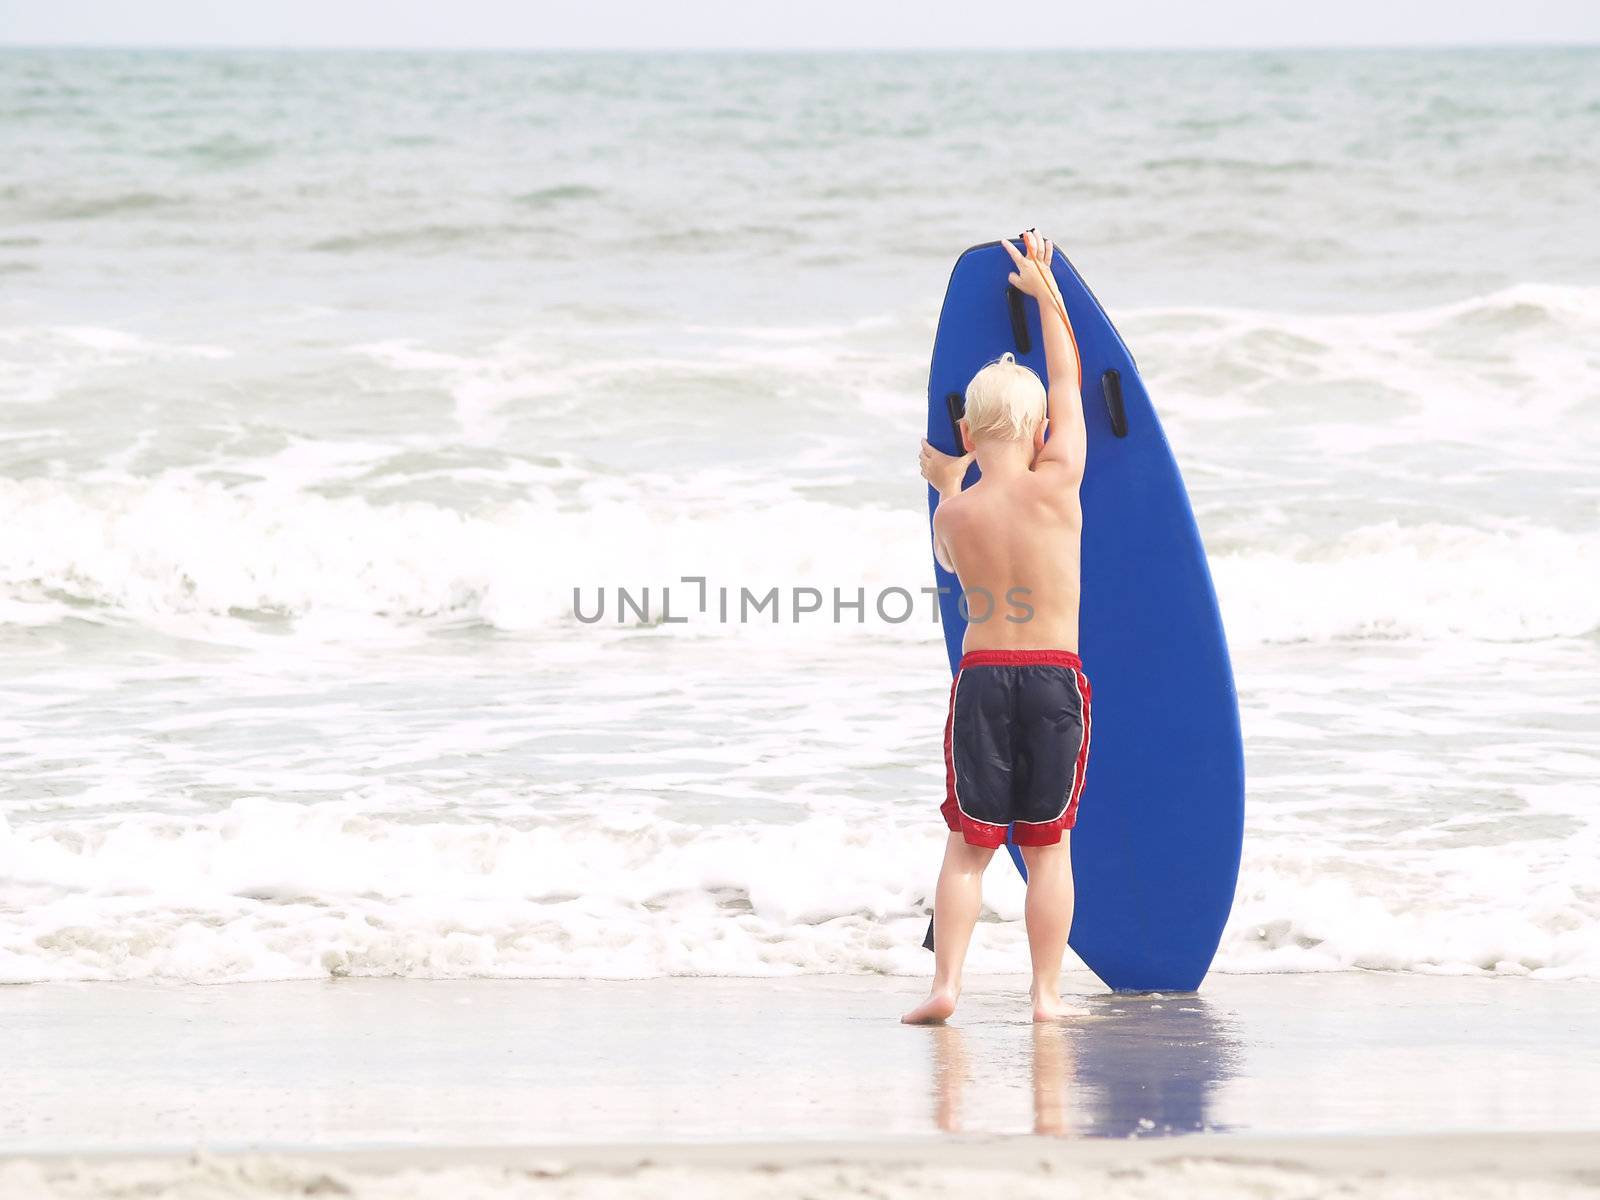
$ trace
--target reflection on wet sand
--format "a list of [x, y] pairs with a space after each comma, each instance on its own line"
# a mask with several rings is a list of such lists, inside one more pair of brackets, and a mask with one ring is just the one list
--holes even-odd
[[1131, 1134], [1179, 1134], [1219, 1128], [1210, 1120], [1209, 1107], [1219, 1085], [1236, 1076], [1241, 1046], [1227, 1015], [1214, 1010], [1200, 995], [1167, 996], [1102, 996], [1088, 1000], [1094, 1017], [1069, 1030], [1077, 1044], [1075, 1077], [1079, 1107], [1085, 1118], [1082, 1131], [1097, 1136], [1125, 1137]]
[[[1210, 1121], [1209, 1106], [1218, 1086], [1236, 1075], [1240, 1041], [1230, 1030], [1228, 1019], [1195, 994], [1175, 996], [1107, 996], [1088, 999], [1089, 1015], [1057, 1023], [1029, 1025], [1034, 1132], [1042, 1134], [1123, 1137], [1134, 1135], [1172, 1135], [1221, 1128]], [[975, 1081], [968, 1032], [956, 1025], [931, 1029], [935, 1125], [944, 1132], [963, 1132], [964, 1097]], [[978, 1059], [980, 1070], [1014, 1070], [1015, 1057], [990, 1053]]]
[[964, 1035], [958, 1027], [947, 1025], [932, 1026], [934, 1098], [935, 1102], [934, 1117], [936, 1126], [942, 1131], [952, 1133], [961, 1132], [962, 1103], [969, 1072], [968, 1057]]
[[1059, 1023], [1041, 1023], [1032, 1025], [1032, 1069], [1034, 1133], [1060, 1135], [1073, 1131], [1069, 1122], [1070, 1106], [1068, 1096], [1072, 1083], [1073, 1046]]

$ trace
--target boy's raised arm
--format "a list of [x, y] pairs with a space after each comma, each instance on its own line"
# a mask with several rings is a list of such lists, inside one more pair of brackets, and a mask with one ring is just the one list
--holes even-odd
[[1049, 466], [1069, 472], [1066, 481], [1074, 486], [1081, 482], [1086, 459], [1086, 430], [1081, 398], [1081, 363], [1064, 304], [1049, 269], [1054, 250], [1052, 242], [1033, 233], [1022, 234], [1027, 253], [1020, 252], [1007, 240], [1001, 239], [1016, 268], [1008, 282], [1038, 303], [1049, 380], [1048, 399], [1049, 439], [1035, 460], [1035, 467]]

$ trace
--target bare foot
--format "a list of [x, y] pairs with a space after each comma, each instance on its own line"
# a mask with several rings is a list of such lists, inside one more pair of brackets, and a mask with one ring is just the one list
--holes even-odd
[[1038, 993], [1032, 996], [1033, 1008], [1033, 1022], [1040, 1023], [1085, 1015], [1085, 1010], [1062, 1000], [1059, 995]]
[[956, 1009], [957, 995], [952, 992], [934, 990], [923, 1004], [905, 1014], [901, 1019], [902, 1023], [915, 1025], [924, 1024], [942, 1024]]

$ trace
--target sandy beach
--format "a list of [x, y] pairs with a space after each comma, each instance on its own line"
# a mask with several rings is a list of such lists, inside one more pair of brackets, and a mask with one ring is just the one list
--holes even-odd
[[1057, 1194], [1067, 1179], [1112, 1195], [1317, 1195], [1348, 1186], [1377, 1195], [1567, 1195], [1600, 1186], [1600, 996], [1583, 984], [1351, 974], [1213, 978], [1201, 996], [1125, 997], [1096, 994], [1079, 978], [1086, 1016], [1055, 1028], [1027, 1022], [1019, 977], [975, 979], [958, 1022], [939, 1030], [899, 1027], [896, 1014], [916, 996], [919, 980], [824, 976], [785, 980], [687, 979], [626, 982], [353, 980], [175, 989], [148, 985], [41, 985], [0, 991], [10, 1048], [0, 1109], [0, 1195], [657, 1195], [669, 1190], [736, 1195], [954, 1195], [1004, 1179], [1014, 1195]]
[[1076, 1192], [1136, 1200], [1166, 1196], [1292, 1198], [1349, 1195], [1406, 1198], [1586, 1197], [1596, 1195], [1600, 1150], [1593, 1135], [1494, 1134], [1433, 1137], [1239, 1138], [1123, 1143], [968, 1140], [956, 1142], [728, 1143], [689, 1147], [656, 1145], [325, 1153], [33, 1158], [0, 1163], [0, 1185], [8, 1195], [67, 1198], [110, 1195], [172, 1198], [342, 1195], [381, 1198], [434, 1197], [652, 1197], [672, 1194], [719, 1197], [962, 1197], [1002, 1190], [1016, 1198], [1055, 1197]]

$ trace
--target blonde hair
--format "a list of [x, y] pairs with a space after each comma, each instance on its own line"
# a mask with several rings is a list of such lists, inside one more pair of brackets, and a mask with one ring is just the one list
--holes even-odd
[[1008, 352], [986, 365], [976, 373], [966, 389], [964, 414], [974, 441], [981, 436], [1003, 440], [1030, 441], [1048, 413], [1046, 391], [1039, 377], [1029, 368], [1016, 362], [1013, 354]]

